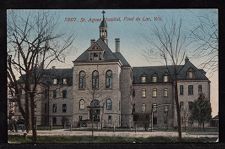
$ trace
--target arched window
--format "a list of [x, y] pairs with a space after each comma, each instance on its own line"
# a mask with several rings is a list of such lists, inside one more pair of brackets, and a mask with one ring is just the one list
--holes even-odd
[[84, 89], [85, 87], [85, 75], [86, 75], [84, 71], [80, 71], [79, 76], [79, 89]]
[[106, 88], [107, 88], [111, 89], [112, 87], [112, 71], [110, 70], [109, 69], [106, 73]]
[[99, 74], [97, 70], [95, 70], [94, 72], [93, 70], [92, 77], [92, 88], [94, 89], [98, 89], [99, 87]]
[[189, 68], [187, 72], [187, 78], [192, 79], [194, 78], [194, 72], [192, 68]]
[[106, 100], [106, 109], [108, 110], [112, 110], [112, 100], [110, 98]]
[[79, 109], [82, 110], [85, 108], [84, 100], [82, 98], [79, 102]]

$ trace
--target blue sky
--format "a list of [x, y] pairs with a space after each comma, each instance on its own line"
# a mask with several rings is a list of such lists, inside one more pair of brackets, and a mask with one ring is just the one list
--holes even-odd
[[[130, 9], [112, 9], [114, 10], [105, 9], [105, 17], [111, 19], [120, 19], [120, 21], [108, 21], [108, 44], [112, 51], [116, 50], [115, 49], [115, 38], [120, 38], [120, 46], [121, 52], [131, 65], [132, 66], [162, 65], [163, 63], [152, 61], [147, 61], [143, 55], [145, 50], [150, 45], [146, 41], [143, 36], [153, 37], [151, 31], [154, 25], [159, 26], [171, 21], [172, 19], [177, 20], [182, 19], [183, 24], [182, 25], [183, 29], [182, 32], [188, 35], [193, 28], [193, 27], [198, 25], [198, 16], [209, 15], [213, 19], [218, 20], [218, 9], [144, 9], [140, 10]], [[90, 46], [90, 39], [99, 39], [99, 32], [98, 28], [100, 23], [99, 21], [93, 22], [87, 21], [90, 19], [102, 19], [101, 9], [95, 9], [91, 10], [83, 9], [79, 10], [79, 9], [74, 10], [70, 9], [61, 10], [61, 9], [54, 10], [45, 10], [57, 16], [58, 27], [57, 31], [63, 33], [71, 34], [72, 32], [75, 36], [75, 40], [71, 48], [66, 51], [66, 63], [62, 64], [54, 63], [55, 67], [72, 67], [73, 65], [72, 61], [74, 60], [83, 52]], [[210, 77], [211, 82], [211, 94], [212, 99], [213, 115], [217, 114], [218, 110], [218, 72], [215, 72], [213, 76], [214, 77]], [[190, 60], [193, 64], [197, 66], [200, 64], [200, 60], [198, 58], [197, 60], [191, 57], [191, 51], [193, 47], [191, 45], [186, 49]], [[29, 11], [31, 12], [35, 12], [35, 10], [14, 10], [17, 14], [25, 17]], [[81, 18], [85, 18], [86, 22], [80, 22]], [[134, 20], [127, 20], [127, 17], [130, 18], [134, 17]], [[154, 20], [154, 17], [160, 18], [160, 20]], [[68, 18], [73, 19], [73, 21], [68, 21]], [[139, 17], [140, 21], [135, 20]], [[150, 21], [145, 18], [150, 18]]]

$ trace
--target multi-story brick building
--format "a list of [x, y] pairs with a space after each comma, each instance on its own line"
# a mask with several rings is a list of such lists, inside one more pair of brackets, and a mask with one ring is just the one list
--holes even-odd
[[[54, 68], [43, 71], [45, 72], [42, 84], [40, 86], [44, 93], [38, 97], [37, 108], [38, 114], [37, 121], [38, 125], [46, 125], [50, 123], [54, 125], [58, 125], [71, 124], [75, 127], [79, 127], [84, 122], [89, 126], [93, 121], [95, 126], [102, 127], [132, 127], [136, 124], [141, 125], [145, 121], [152, 122], [155, 127], [162, 127], [166, 126], [171, 127], [176, 126], [176, 114], [174, 98], [173, 82], [171, 76], [172, 66], [131, 67], [120, 52], [120, 38], [115, 38], [115, 51], [113, 52], [108, 45], [108, 27], [103, 13], [103, 19], [99, 27], [99, 40], [92, 39], [89, 48], [82, 53], [77, 59], [73, 61], [73, 68], [65, 69], [58, 69]], [[185, 114], [190, 111], [191, 103], [198, 98], [199, 93], [204, 93], [207, 99], [210, 100], [210, 82], [203, 70], [197, 68], [186, 58], [184, 65], [179, 65], [178, 83], [179, 99], [182, 110], [187, 112], [182, 112]], [[186, 116], [182, 115], [182, 121]], [[153, 106], [158, 108], [153, 110]]]

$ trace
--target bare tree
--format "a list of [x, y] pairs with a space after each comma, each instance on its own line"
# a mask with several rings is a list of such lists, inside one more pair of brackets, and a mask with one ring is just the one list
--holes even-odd
[[[177, 76], [180, 70], [180, 67], [178, 67], [184, 60], [186, 54], [185, 51], [186, 46], [187, 48], [187, 43], [186, 36], [183, 34], [182, 29], [182, 21], [180, 18], [180, 20], [176, 22], [173, 19], [170, 23], [168, 22], [161, 26], [154, 26], [153, 31], [152, 39], [150, 38], [146, 39], [148, 43], [149, 41], [150, 47], [150, 49], [145, 50], [145, 57], [148, 59], [153, 57], [154, 59], [158, 58], [163, 59], [168, 71], [169, 75], [170, 76], [173, 83], [173, 87], [175, 98], [174, 97], [175, 103], [175, 107], [177, 116], [177, 120], [178, 130], [179, 141], [181, 141], [182, 137], [181, 124], [181, 116], [179, 102], [178, 96], [177, 79], [178, 81]], [[170, 64], [172, 69], [168, 69]]]
[[[73, 41], [73, 35], [71, 35], [66, 38], [64, 36], [65, 34], [56, 33], [56, 29], [57, 25], [56, 18], [48, 12], [44, 11], [34, 12], [28, 11], [28, 14], [21, 16], [17, 15], [15, 11], [10, 11], [8, 16], [7, 31], [7, 36], [8, 42], [7, 49], [7, 64], [8, 84], [10, 84], [10, 89], [14, 91], [14, 95], [16, 96], [16, 100], [18, 104], [19, 110], [25, 120], [26, 131], [32, 130], [33, 141], [35, 142], [37, 138], [35, 114], [36, 102], [35, 98], [38, 94], [38, 86], [42, 80], [43, 76], [44, 69], [48, 68], [51, 63], [55, 61], [64, 62], [66, 56], [62, 53], [68, 48], [69, 48]], [[24, 97], [20, 93], [21, 88], [24, 92]], [[18, 76], [20, 77], [18, 82]]]
[[188, 122], [190, 116], [188, 110], [187, 109], [183, 107], [181, 110], [182, 120], [182, 124], [184, 124], [184, 130], [186, 131], [187, 126]]
[[[197, 16], [199, 21], [198, 25], [192, 30], [191, 31], [191, 39], [193, 39], [193, 43], [195, 43], [197, 48], [195, 48], [193, 53], [193, 57], [200, 58], [204, 58], [204, 59], [200, 65], [203, 69], [208, 70], [211, 74], [218, 70], [218, 44], [219, 40], [218, 35], [218, 21], [213, 15], [213, 17], [208, 15], [204, 15], [202, 16]], [[213, 13], [218, 14], [217, 12], [213, 12]]]

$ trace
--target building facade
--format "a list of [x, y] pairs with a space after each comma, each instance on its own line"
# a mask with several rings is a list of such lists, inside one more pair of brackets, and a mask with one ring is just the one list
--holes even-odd
[[[174, 98], [173, 80], [171, 73], [174, 66], [159, 66], [137, 67], [131, 67], [120, 51], [120, 38], [115, 38], [115, 52], [108, 47], [108, 28], [103, 12], [103, 18], [99, 28], [99, 39], [91, 39], [89, 48], [82, 53], [77, 59], [73, 61], [73, 68], [65, 69], [58, 69], [54, 68], [45, 70], [45, 74], [40, 88], [44, 94], [38, 97], [38, 112], [37, 125], [71, 125], [74, 127], [89, 126], [94, 125], [94, 127], [132, 127], [145, 124], [156, 127], [172, 127], [176, 126], [176, 114]], [[197, 99], [200, 93], [204, 93], [207, 99], [210, 100], [210, 81], [205, 75], [206, 73], [202, 70], [197, 68], [186, 58], [184, 65], [178, 65], [179, 72], [178, 77], [178, 87], [179, 99], [182, 112], [182, 125], [188, 124], [187, 118], [190, 112], [192, 102]]]

